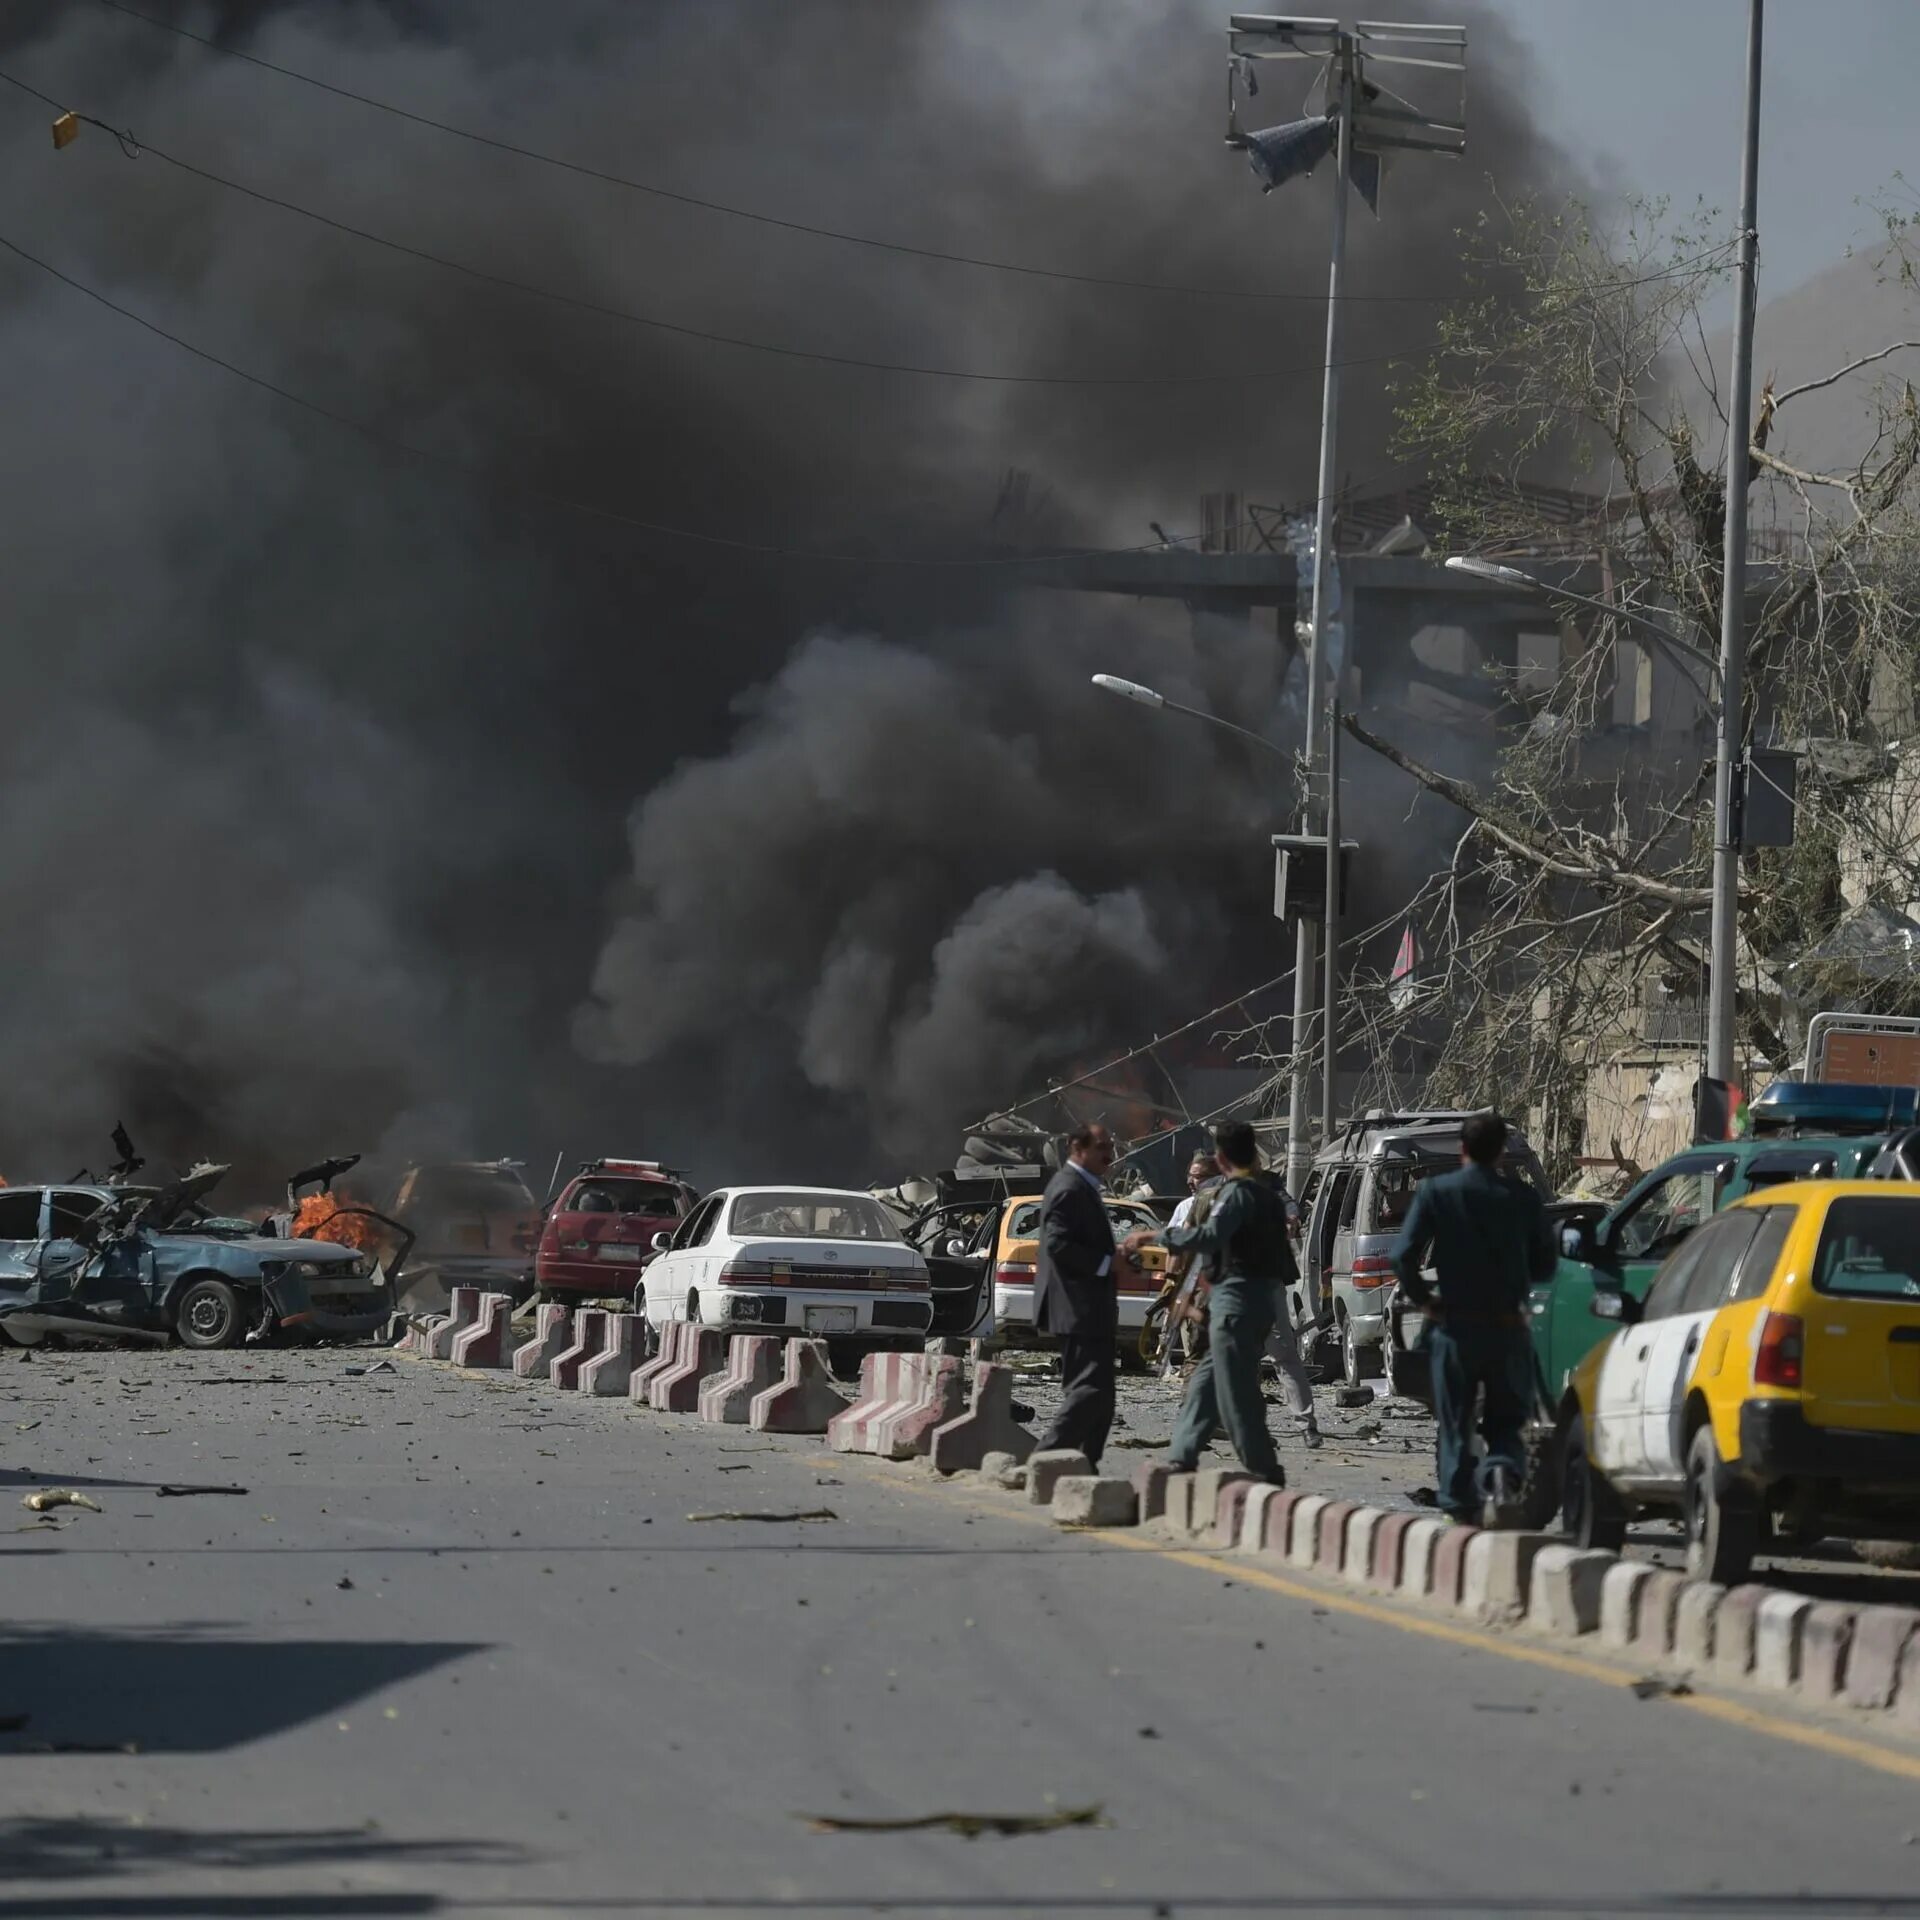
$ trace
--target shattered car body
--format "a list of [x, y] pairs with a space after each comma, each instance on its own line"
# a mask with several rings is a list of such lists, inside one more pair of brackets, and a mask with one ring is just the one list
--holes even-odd
[[86, 1183], [7, 1190], [0, 1198], [0, 1333], [28, 1345], [52, 1334], [97, 1338], [128, 1337], [158, 1342], [174, 1334], [188, 1347], [219, 1348], [278, 1331], [332, 1338], [360, 1338], [381, 1328], [392, 1314], [391, 1282], [405, 1249], [384, 1269], [367, 1248], [261, 1230], [244, 1221], [212, 1217], [200, 1202], [229, 1169], [206, 1163], [161, 1187]]

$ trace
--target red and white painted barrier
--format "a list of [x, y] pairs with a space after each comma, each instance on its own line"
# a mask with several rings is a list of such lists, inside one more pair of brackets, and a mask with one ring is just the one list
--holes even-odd
[[480, 1312], [480, 1290], [476, 1287], [454, 1287], [450, 1297], [451, 1313], [428, 1335], [425, 1350], [430, 1358], [442, 1360], [450, 1359], [454, 1342], [459, 1336], [477, 1324]]
[[700, 1419], [707, 1423], [744, 1424], [748, 1419], [753, 1399], [778, 1383], [784, 1370], [784, 1340], [783, 1336], [738, 1334], [731, 1337], [725, 1372], [704, 1382], [699, 1392], [697, 1410]]
[[511, 1365], [514, 1348], [514, 1336], [511, 1324], [514, 1304], [511, 1295], [488, 1292], [480, 1296], [478, 1316], [473, 1325], [458, 1334], [453, 1342], [450, 1357], [455, 1364], [466, 1367], [489, 1369], [504, 1368]]
[[926, 1356], [916, 1353], [886, 1352], [863, 1355], [859, 1391], [853, 1406], [833, 1418], [827, 1430], [828, 1445], [835, 1451], [860, 1454], [869, 1451], [872, 1430], [884, 1416], [905, 1411], [919, 1402], [919, 1377], [926, 1364]]
[[785, 1367], [782, 1381], [756, 1396], [750, 1406], [748, 1425], [755, 1430], [808, 1434], [824, 1434], [833, 1418], [847, 1409], [847, 1401], [833, 1386], [824, 1340], [789, 1340], [784, 1353]]
[[629, 1398], [637, 1404], [649, 1404], [649, 1391], [652, 1381], [664, 1370], [677, 1363], [682, 1337], [688, 1322], [668, 1322], [659, 1332], [659, 1345], [653, 1356], [635, 1369], [630, 1379]]
[[577, 1385], [581, 1394], [597, 1396], [622, 1396], [628, 1392], [634, 1371], [640, 1363], [643, 1320], [641, 1316], [629, 1313], [608, 1312], [606, 1330], [600, 1351], [580, 1367]]
[[697, 1409], [702, 1382], [723, 1368], [728, 1335], [721, 1329], [689, 1321], [680, 1337], [674, 1364], [654, 1375], [647, 1386], [647, 1402], [654, 1410], [669, 1413], [694, 1413]]
[[581, 1368], [603, 1350], [610, 1313], [605, 1309], [583, 1308], [575, 1314], [572, 1341], [566, 1349], [552, 1359], [548, 1368], [548, 1378], [554, 1387], [567, 1391], [577, 1390]]
[[571, 1318], [568, 1308], [547, 1303], [538, 1307], [534, 1336], [515, 1350], [512, 1367], [517, 1378], [544, 1379], [553, 1359], [566, 1350], [571, 1341]]
[[1012, 1411], [1013, 1374], [1005, 1365], [985, 1361], [976, 1367], [967, 1411], [933, 1430], [929, 1450], [933, 1466], [940, 1472], [976, 1471], [988, 1452], [1007, 1452], [1024, 1463], [1035, 1448], [1035, 1436], [1015, 1420]]
[[923, 1356], [917, 1372], [918, 1390], [913, 1402], [899, 1409], [886, 1409], [870, 1426], [868, 1451], [884, 1460], [904, 1460], [928, 1453], [935, 1430], [962, 1415], [966, 1406], [965, 1362], [960, 1358]]

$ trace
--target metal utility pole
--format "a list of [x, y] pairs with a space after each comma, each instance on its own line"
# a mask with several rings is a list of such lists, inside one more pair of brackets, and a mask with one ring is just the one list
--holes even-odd
[[[1338, 102], [1338, 136], [1335, 174], [1309, 637], [1307, 645], [1307, 719], [1304, 733], [1305, 831], [1312, 831], [1313, 775], [1326, 660], [1327, 572], [1332, 541], [1340, 383], [1339, 347], [1347, 231], [1352, 135], [1353, 36], [1340, 32], [1329, 87], [1329, 110]], [[1314, 1157], [1309, 1121], [1311, 1078], [1309, 1038], [1315, 1009], [1315, 926], [1303, 915], [1296, 929], [1295, 992], [1291, 1037], [1293, 1069], [1290, 1081], [1287, 1186], [1296, 1195], [1302, 1191]], [[1335, 1003], [1326, 1000], [1324, 1052], [1331, 1064]], [[1326, 926], [1328, 983], [1334, 978], [1335, 925], [1330, 917]], [[1331, 1092], [1322, 1095], [1323, 1138], [1331, 1134]], [[1328, 899], [1334, 899], [1334, 851], [1330, 845]]]
[[1324, 918], [1325, 934], [1324, 961], [1321, 1137], [1323, 1144], [1333, 1137], [1337, 1120], [1337, 1068], [1339, 951], [1343, 869], [1340, 854], [1340, 698], [1336, 687], [1328, 703], [1326, 768], [1327, 800], [1325, 815], [1328, 852]]
[[[1328, 693], [1337, 693], [1327, 656], [1337, 458], [1343, 287], [1350, 189], [1354, 184], [1377, 213], [1384, 151], [1395, 148], [1456, 157], [1465, 148], [1465, 33], [1463, 28], [1419, 23], [1363, 22], [1351, 29], [1332, 19], [1236, 13], [1229, 17], [1228, 144], [1244, 150], [1267, 192], [1334, 158], [1335, 171], [1322, 410], [1306, 667], [1304, 832], [1311, 834], [1316, 810], [1314, 773]], [[1287, 1183], [1298, 1194], [1313, 1164], [1310, 1106], [1316, 963], [1314, 923], [1304, 913], [1297, 922]], [[1237, 118], [1237, 88], [1257, 92], [1256, 69], [1267, 62], [1325, 62], [1321, 105], [1304, 119], [1248, 134]], [[1380, 83], [1375, 67], [1404, 67], [1424, 85], [1453, 86], [1458, 98], [1438, 112], [1402, 99]], [[1319, 1038], [1323, 1063], [1322, 1127], [1330, 1133], [1337, 1104], [1332, 1068], [1337, 1027], [1336, 1008], [1328, 999]], [[1329, 993], [1337, 976], [1338, 919], [1329, 913], [1325, 975]], [[1329, 833], [1329, 900], [1337, 902], [1337, 844]]]
[[1710, 1078], [1732, 1083], [1737, 1078], [1735, 1039], [1738, 966], [1739, 873], [1741, 850], [1740, 763], [1744, 732], [1743, 699], [1752, 344], [1755, 308], [1757, 239], [1757, 180], [1762, 64], [1763, 0], [1749, 0], [1745, 117], [1740, 186], [1736, 314], [1729, 385], [1724, 554], [1716, 768], [1706, 1072]]

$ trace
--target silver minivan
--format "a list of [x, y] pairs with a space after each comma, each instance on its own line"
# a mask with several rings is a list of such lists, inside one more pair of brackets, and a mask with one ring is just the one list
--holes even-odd
[[[1291, 1305], [1303, 1346], [1336, 1347], [1338, 1370], [1349, 1384], [1358, 1385], [1381, 1372], [1386, 1303], [1394, 1280], [1391, 1257], [1420, 1180], [1459, 1167], [1461, 1130], [1471, 1111], [1439, 1110], [1394, 1113], [1375, 1110], [1350, 1124], [1319, 1152], [1300, 1200], [1305, 1223], [1299, 1261], [1301, 1276]], [[1501, 1167], [1552, 1197], [1544, 1172], [1531, 1145], [1517, 1132], [1511, 1136]]]

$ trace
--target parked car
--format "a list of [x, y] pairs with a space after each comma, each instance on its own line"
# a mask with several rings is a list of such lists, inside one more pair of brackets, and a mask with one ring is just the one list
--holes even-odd
[[329, 1337], [361, 1338], [385, 1325], [393, 1310], [392, 1277], [367, 1249], [324, 1239], [264, 1234], [249, 1221], [213, 1216], [201, 1203], [229, 1168], [208, 1163], [163, 1186], [78, 1183], [0, 1190], [0, 1329], [19, 1344], [35, 1344], [51, 1334], [79, 1337], [177, 1338], [184, 1347], [231, 1348], [252, 1332], [287, 1330]]
[[1621, 1286], [1597, 1291], [1587, 1311], [1617, 1329], [1575, 1367], [1564, 1400], [1563, 1516], [1582, 1545], [1617, 1548], [1635, 1512], [1677, 1515], [1686, 1525], [1688, 1571], [1697, 1578], [1736, 1583], [1771, 1536], [1920, 1540], [1920, 1195], [1881, 1182], [1820, 1180], [1748, 1195], [1693, 1235], [1663, 1263], [1643, 1299]]
[[543, 1300], [573, 1301], [584, 1298], [632, 1298], [641, 1268], [652, 1260], [654, 1235], [671, 1230], [692, 1211], [700, 1197], [683, 1176], [654, 1161], [604, 1158], [585, 1161], [565, 1184], [548, 1211], [539, 1236], [534, 1267], [536, 1293]]
[[441, 1305], [454, 1286], [472, 1286], [525, 1298], [532, 1289], [541, 1210], [522, 1177], [519, 1161], [422, 1163], [405, 1170], [384, 1210], [405, 1223], [417, 1236], [413, 1291], [417, 1307]]
[[[1407, 1371], [1400, 1363], [1408, 1348], [1398, 1347], [1390, 1361], [1383, 1356], [1389, 1292], [1395, 1288], [1391, 1258], [1420, 1180], [1459, 1167], [1461, 1127], [1471, 1115], [1468, 1111], [1443, 1110], [1395, 1114], [1376, 1111], [1351, 1124], [1318, 1153], [1300, 1200], [1304, 1223], [1300, 1256], [1301, 1280], [1290, 1292], [1290, 1311], [1304, 1351], [1333, 1344], [1344, 1380], [1355, 1386], [1385, 1369], [1396, 1390]], [[1549, 1186], [1533, 1148], [1516, 1132], [1510, 1140], [1502, 1166], [1546, 1194]]]
[[[1045, 1344], [1045, 1337], [1033, 1326], [1042, 1194], [1009, 1197], [993, 1218], [979, 1229], [978, 1250], [991, 1250], [994, 1343], [1001, 1347]], [[1140, 1336], [1152, 1303], [1159, 1292], [1167, 1263], [1165, 1248], [1149, 1245], [1139, 1251], [1136, 1276], [1124, 1279], [1117, 1285], [1119, 1345], [1123, 1361], [1132, 1365], [1140, 1359]], [[1138, 1228], [1156, 1232], [1165, 1224], [1149, 1202], [1109, 1195], [1104, 1200], [1117, 1243]]]
[[775, 1331], [828, 1339], [837, 1370], [849, 1371], [863, 1351], [919, 1348], [928, 1333], [932, 1311], [926, 1262], [905, 1240], [898, 1217], [868, 1193], [820, 1188], [725, 1188], [706, 1197], [671, 1233], [657, 1232], [653, 1245], [660, 1256], [643, 1270], [640, 1294], [651, 1343], [671, 1321], [694, 1321], [735, 1331]]

